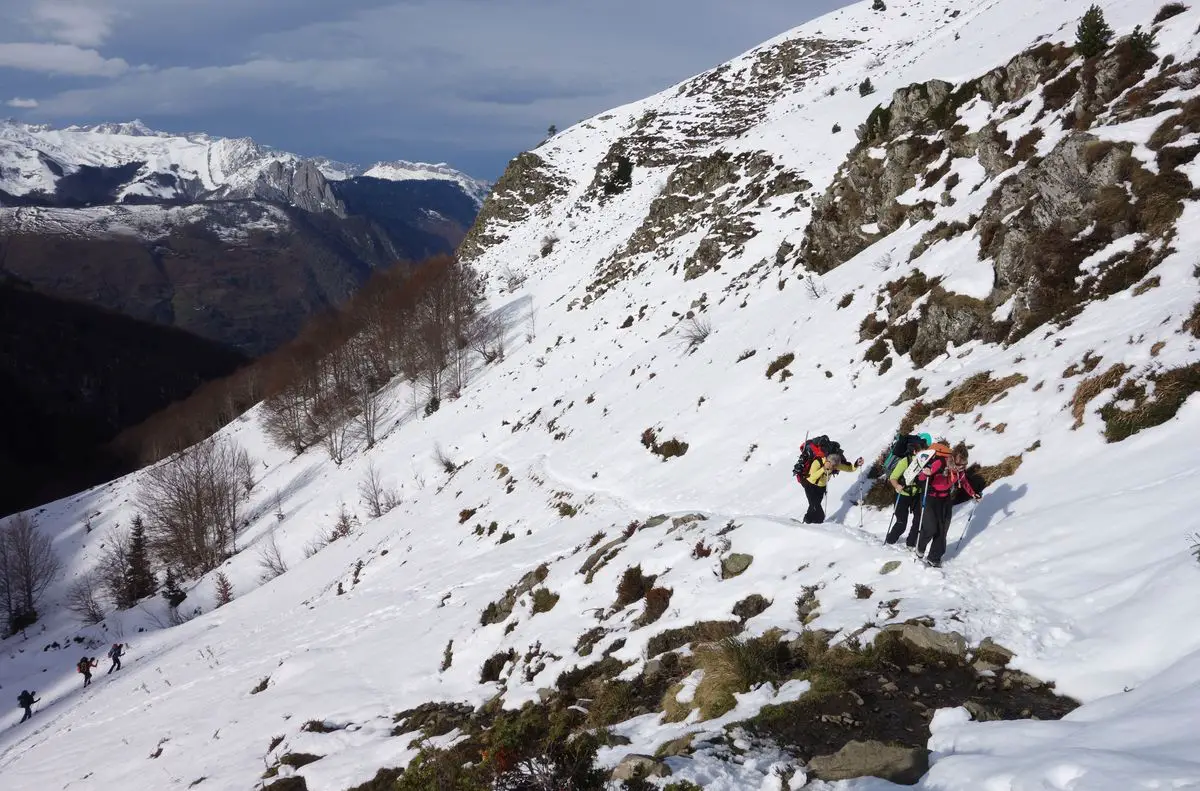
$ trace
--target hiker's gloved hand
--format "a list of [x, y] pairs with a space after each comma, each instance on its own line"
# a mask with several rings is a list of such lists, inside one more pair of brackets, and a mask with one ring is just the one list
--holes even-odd
[[856, 460], [854, 465], [856, 469], [861, 467], [863, 465], [864, 461], [865, 460], [861, 457], [857, 457], [859, 458]]
[[983, 497], [979, 494], [975, 494], [973, 498], [976, 501], [980, 501]]

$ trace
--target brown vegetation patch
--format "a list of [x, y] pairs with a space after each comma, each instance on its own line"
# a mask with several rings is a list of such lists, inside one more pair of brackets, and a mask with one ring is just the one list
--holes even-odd
[[993, 400], [1014, 386], [1029, 381], [1025, 375], [1018, 373], [999, 379], [991, 379], [991, 372], [983, 372], [969, 377], [949, 392], [938, 403], [939, 407], [953, 414], [965, 414]]
[[667, 630], [656, 635], [649, 640], [647, 647], [647, 657], [652, 657], [694, 643], [706, 643], [713, 642], [736, 635], [742, 631], [743, 627], [738, 621], [704, 621], [685, 627]]
[[[1108, 404], [1100, 409], [1100, 413], [1105, 422], [1105, 437], [1110, 442], [1118, 442], [1144, 429], [1160, 425], [1172, 419], [1189, 396], [1200, 390], [1200, 363], [1194, 363], [1188, 366], [1150, 374], [1146, 377], [1153, 385], [1153, 393], [1147, 394], [1146, 384], [1132, 380], [1126, 382], [1115, 394]], [[1126, 408], [1123, 402], [1133, 402], [1131, 407]]]
[[1006, 456], [999, 464], [984, 466], [975, 463], [968, 468], [968, 476], [977, 476], [984, 488], [989, 487], [999, 479], [1013, 475], [1020, 466], [1023, 460], [1021, 455]]

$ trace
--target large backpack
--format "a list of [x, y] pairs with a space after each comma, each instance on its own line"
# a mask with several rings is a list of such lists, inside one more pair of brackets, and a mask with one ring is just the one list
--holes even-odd
[[792, 472], [797, 481], [801, 482], [815, 460], [834, 454], [842, 454], [842, 450], [839, 444], [825, 435], [821, 435], [806, 441], [802, 447], [801, 455], [795, 464]]
[[18, 697], [18, 703], [19, 707], [26, 708], [31, 706], [34, 702], [34, 695], [27, 691], [23, 691]]
[[930, 447], [915, 454], [903, 476], [905, 486], [910, 486], [916, 483], [919, 475], [923, 472], [936, 457], [940, 457], [948, 463], [951, 453], [951, 447], [943, 443], [934, 443]]
[[90, 662], [87, 658], [83, 658], [77, 665], [77, 672], [86, 675], [89, 671], [91, 666]]
[[882, 476], [887, 479], [901, 460], [906, 458], [920, 447], [924, 440], [920, 435], [896, 433], [889, 448], [888, 453], [882, 465]]

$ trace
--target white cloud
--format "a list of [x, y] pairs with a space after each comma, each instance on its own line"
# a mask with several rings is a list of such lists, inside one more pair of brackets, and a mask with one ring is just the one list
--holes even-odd
[[40, 112], [47, 117], [67, 117], [103, 114], [114, 117], [154, 114], [182, 115], [200, 111], [246, 106], [265, 90], [295, 89], [309, 95], [310, 102], [317, 95], [340, 95], [352, 89], [361, 89], [387, 79], [377, 62], [365, 59], [317, 60], [284, 60], [265, 58], [232, 65], [194, 68], [178, 67], [163, 69], [142, 68], [129, 70], [122, 78], [91, 87], [68, 90], [40, 102]]
[[6, 105], [13, 108], [24, 109], [29, 109], [36, 108], [40, 105], [36, 99], [15, 97], [6, 101]]
[[95, 47], [103, 43], [112, 31], [112, 12], [96, 4], [77, 0], [37, 0], [31, 11], [32, 23], [38, 31], [49, 37], [65, 43], [85, 47]]
[[10, 68], [59, 75], [117, 77], [130, 69], [128, 63], [120, 58], [106, 58], [94, 49], [84, 49], [70, 44], [50, 43], [0, 43], [0, 68]]

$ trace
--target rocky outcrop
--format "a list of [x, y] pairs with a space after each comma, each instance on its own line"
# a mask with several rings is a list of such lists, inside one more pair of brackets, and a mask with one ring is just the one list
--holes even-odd
[[458, 249], [458, 257], [464, 261], [473, 261], [488, 247], [505, 239], [504, 227], [526, 220], [535, 209], [550, 200], [565, 195], [566, 181], [543, 158], [532, 152], [524, 152], [513, 159], [484, 202], [474, 223]]
[[343, 218], [347, 216], [346, 207], [334, 192], [330, 184], [315, 164], [307, 160], [289, 162], [277, 159], [261, 170], [253, 185], [246, 195], [231, 194], [226, 197], [246, 197], [291, 204], [303, 210], [315, 213], [328, 212]]
[[[956, 87], [938, 79], [897, 90], [887, 105], [878, 106], [858, 129], [859, 142], [817, 204], [798, 255], [807, 268], [820, 274], [835, 268], [907, 223], [937, 218], [940, 207], [954, 203], [955, 159], [974, 160], [988, 178], [1002, 177], [980, 214], [934, 224], [908, 254], [915, 263], [933, 246], [970, 232], [979, 241], [978, 256], [995, 268], [990, 292], [983, 298], [955, 294], [925, 280], [916, 298], [924, 298], [919, 324], [909, 314], [913, 301], [904, 280], [887, 285], [885, 318], [878, 314], [864, 322], [864, 340], [875, 339], [865, 358], [889, 366], [888, 354], [909, 355], [919, 368], [944, 353], [948, 345], [977, 340], [1009, 343], [1049, 321], [1067, 321], [1090, 299], [1103, 298], [1136, 284], [1164, 256], [1166, 247], [1143, 242], [1084, 273], [1079, 269], [1084, 260], [1132, 232], [1168, 238], [1193, 185], [1177, 167], [1200, 153], [1200, 146], [1169, 146], [1192, 131], [1194, 114], [1182, 108], [1174, 127], [1156, 134], [1150, 145], [1158, 160], [1158, 173], [1132, 155], [1132, 145], [1107, 142], [1088, 131], [1112, 115], [1124, 120], [1155, 115], [1171, 107], [1152, 100], [1166, 93], [1168, 83], [1187, 79], [1196, 64], [1172, 64], [1158, 77], [1144, 81], [1154, 56], [1136, 52], [1124, 38], [1102, 56], [1081, 62], [1063, 45], [1044, 44], [1022, 53], [1005, 65]], [[961, 121], [959, 110], [977, 101], [986, 121], [970, 129]], [[1005, 123], [1025, 115], [1020, 139], [1009, 140]], [[916, 187], [923, 195], [899, 197]], [[1053, 132], [1053, 145], [1043, 142]]]
[[795, 194], [796, 205], [809, 205], [805, 193], [813, 185], [798, 174], [778, 166], [770, 155], [763, 152], [744, 152], [735, 155], [721, 150], [684, 162], [675, 168], [641, 224], [622, 249], [600, 264], [596, 277], [589, 286], [585, 304], [604, 294], [616, 284], [641, 272], [655, 260], [661, 249], [697, 229], [706, 229], [705, 234], [686, 258], [673, 264], [671, 272], [682, 273], [686, 281], [720, 267], [720, 261], [756, 233], [749, 214], [777, 196]]
[[827, 781], [845, 780], [862, 777], [875, 777], [903, 785], [915, 785], [928, 770], [928, 751], [924, 749], [892, 745], [874, 741], [865, 742], [851, 741], [834, 754], [814, 757], [808, 764], [808, 770], [815, 778]]

